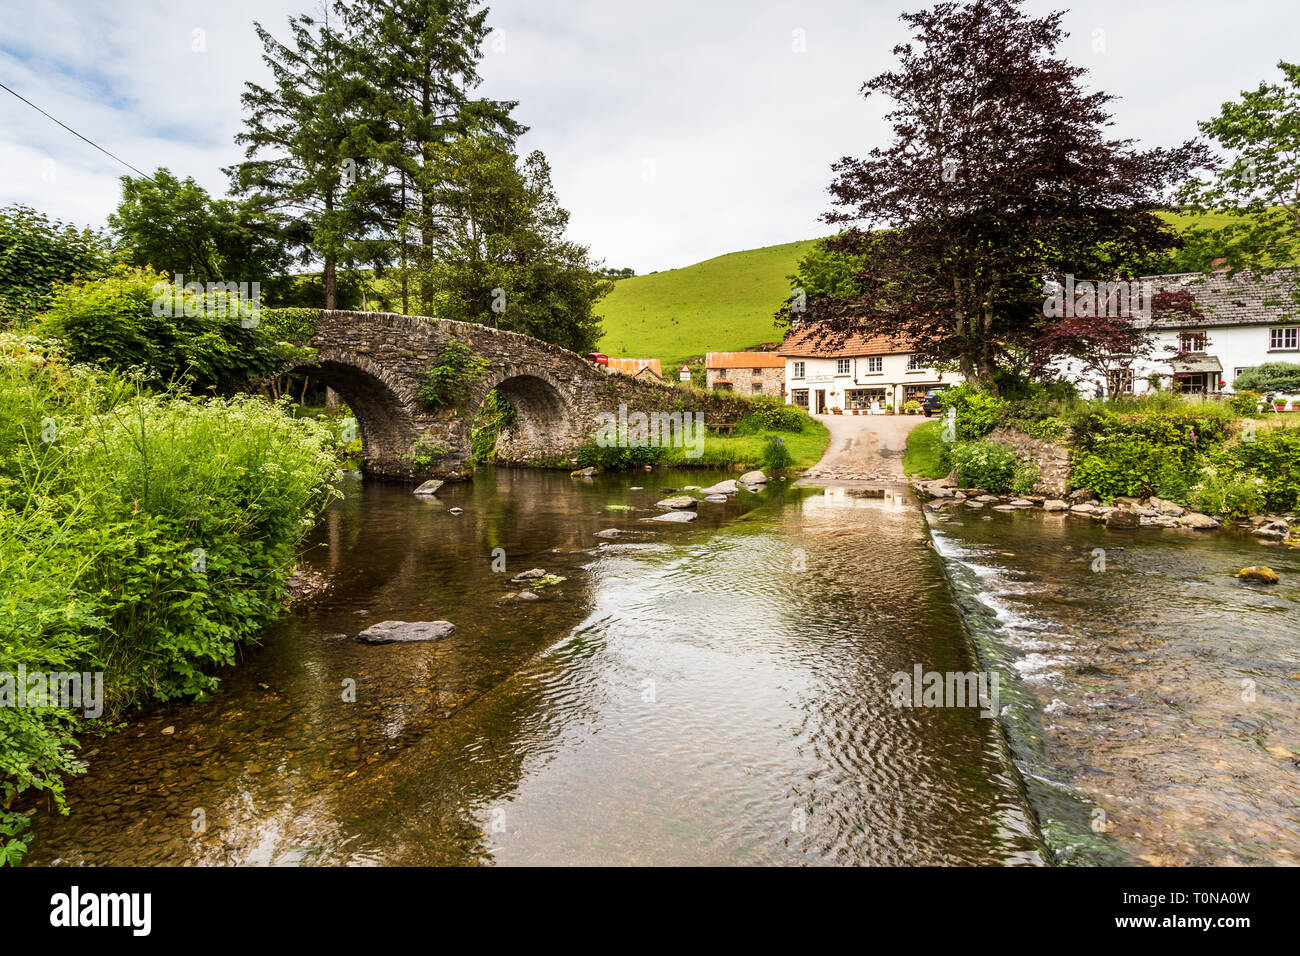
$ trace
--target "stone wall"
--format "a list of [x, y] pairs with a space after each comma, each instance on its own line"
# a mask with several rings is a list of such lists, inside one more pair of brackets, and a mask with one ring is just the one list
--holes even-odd
[[[599, 413], [673, 411], [702, 413], [708, 425], [731, 424], [747, 410], [738, 399], [656, 381], [639, 381], [594, 365], [576, 353], [526, 336], [475, 324], [394, 314], [323, 311], [315, 332], [306, 344], [317, 350], [316, 363], [298, 367], [337, 391], [356, 414], [368, 473], [398, 479], [467, 478], [472, 422], [487, 393], [495, 387], [510, 400], [516, 411], [516, 423], [499, 437], [497, 458], [506, 463], [566, 465], [597, 428]], [[456, 408], [429, 409], [419, 398], [419, 384], [448, 343], [461, 341], [489, 364], [484, 374], [472, 383], [465, 398]], [[417, 455], [434, 460], [417, 462]]]
[[1014, 428], [1000, 427], [993, 430], [988, 436], [989, 440], [1011, 448], [1022, 461], [1031, 460], [1037, 463], [1039, 470], [1039, 478], [1035, 488], [1037, 492], [1054, 497], [1062, 497], [1070, 491], [1070, 455], [1068, 449], [1057, 444], [1033, 438], [1024, 432]]

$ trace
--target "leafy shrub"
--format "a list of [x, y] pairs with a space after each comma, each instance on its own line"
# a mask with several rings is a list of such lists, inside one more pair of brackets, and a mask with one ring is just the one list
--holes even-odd
[[1017, 460], [1013, 450], [997, 443], [985, 441], [955, 442], [951, 449], [951, 459], [957, 470], [959, 484], [963, 487], [979, 488], [995, 493], [1005, 492], [1011, 489], [1016, 476]]
[[945, 415], [953, 408], [956, 413], [956, 438], [961, 441], [969, 441], [984, 437], [998, 425], [1008, 405], [1006, 401], [966, 383], [944, 390], [940, 397], [940, 403]]
[[496, 446], [500, 433], [513, 425], [517, 417], [515, 408], [506, 397], [493, 388], [488, 393], [476, 416], [471, 435], [471, 464], [488, 461], [494, 457]]
[[1279, 393], [1287, 395], [1300, 395], [1300, 364], [1281, 362], [1269, 362], [1247, 369], [1239, 374], [1234, 381], [1234, 387], [1238, 390], [1246, 389], [1263, 393]]
[[428, 407], [435, 408], [457, 405], [466, 395], [471, 384], [480, 377], [487, 368], [489, 363], [472, 352], [467, 344], [452, 340], [440, 353], [434, 365], [425, 375], [419, 386], [419, 397]]
[[0, 327], [9, 319], [23, 322], [43, 309], [58, 284], [104, 271], [109, 266], [108, 241], [90, 230], [80, 230], [71, 225], [52, 220], [29, 207], [17, 205], [0, 208]]
[[239, 297], [222, 291], [200, 295], [177, 291], [166, 276], [146, 269], [119, 267], [110, 275], [59, 286], [38, 321], [37, 330], [43, 336], [60, 339], [70, 360], [133, 373], [151, 387], [185, 383], [196, 392], [234, 392], [292, 362], [311, 357], [300, 346], [315, 328], [316, 310], [269, 310], [255, 317], [241, 314]]
[[1300, 428], [1290, 427], [1256, 431], [1254, 442], [1242, 441], [1233, 446], [1233, 451], [1243, 471], [1263, 479], [1261, 490], [1266, 508], [1273, 511], [1300, 511]]
[[1104, 441], [1095, 443], [1092, 450], [1076, 457], [1073, 464], [1072, 485], [1090, 489], [1105, 501], [1118, 496], [1141, 496], [1153, 494], [1162, 471], [1170, 462], [1168, 448], [1136, 434], [1123, 434], [1109, 437]]
[[920, 411], [922, 407], [921, 402], [914, 400], [908, 400], [903, 407], [904, 411], [911, 413], [915, 413]]
[[1038, 463], [1032, 460], [1017, 461], [1010, 490], [1019, 495], [1027, 495], [1034, 492], [1040, 477], [1040, 469]]
[[1264, 397], [1261, 393], [1247, 389], [1243, 390], [1239, 388], [1235, 395], [1229, 400], [1229, 404], [1233, 411], [1242, 416], [1251, 416], [1257, 414]]
[[1265, 502], [1263, 485], [1265, 479], [1258, 477], [1246, 477], [1222, 473], [1213, 466], [1207, 465], [1202, 469], [1197, 482], [1188, 490], [1187, 503], [1197, 510], [1211, 514], [1240, 518], [1258, 513], [1263, 510]]
[[746, 415], [738, 422], [734, 432], [740, 434], [746, 434], [764, 430], [795, 432], [802, 432], [808, 419], [806, 413], [796, 406], [784, 403], [778, 396], [763, 396], [751, 400], [754, 407], [753, 411]]
[[[234, 662], [236, 648], [279, 613], [298, 544], [333, 493], [328, 482], [335, 472], [328, 430], [311, 419], [295, 420], [283, 408], [249, 396], [228, 400], [146, 395], [116, 376], [66, 362], [49, 343], [0, 334], [0, 669], [102, 671], [107, 721], [141, 703], [209, 693], [216, 686], [215, 669]], [[0, 855], [12, 863], [26, 846], [25, 822], [10, 808], [28, 790], [46, 791], [62, 809], [62, 778], [81, 769], [73, 754], [82, 717], [57, 709], [0, 708]]]
[[791, 468], [793, 461], [790, 452], [780, 437], [770, 436], [763, 448], [761, 462], [764, 470], [771, 473], [779, 473]]
[[580, 467], [596, 467], [607, 471], [624, 470], [656, 464], [664, 454], [665, 448], [646, 445], [642, 447], [631, 446], [603, 445], [590, 441], [581, 448], [576, 457]]

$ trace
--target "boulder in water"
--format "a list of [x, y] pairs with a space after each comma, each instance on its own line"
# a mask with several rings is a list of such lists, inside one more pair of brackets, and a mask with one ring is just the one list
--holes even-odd
[[435, 495], [440, 488], [446, 483], [442, 480], [436, 479], [432, 479], [424, 482], [415, 489], [413, 493], [417, 495]]
[[445, 620], [423, 622], [386, 621], [375, 624], [359, 633], [356, 639], [360, 642], [374, 645], [436, 641], [444, 638], [455, 632], [455, 625]]
[[656, 507], [677, 510], [698, 508], [698, 500], [691, 496], [678, 496], [660, 500], [656, 503]]
[[1275, 571], [1266, 566], [1248, 566], [1237, 572], [1235, 576], [1239, 579], [1273, 584], [1278, 583], [1279, 578]]

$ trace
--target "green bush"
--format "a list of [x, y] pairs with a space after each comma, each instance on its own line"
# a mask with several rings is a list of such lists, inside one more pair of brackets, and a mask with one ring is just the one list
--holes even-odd
[[1169, 461], [1169, 449], [1138, 435], [1117, 435], [1095, 444], [1093, 450], [1076, 457], [1073, 464], [1072, 485], [1090, 489], [1104, 500], [1110, 500], [1117, 496], [1143, 496], [1155, 493], [1158, 478]]
[[1247, 417], [1252, 416], [1258, 413], [1264, 397], [1261, 393], [1255, 391], [1238, 389], [1237, 393], [1229, 400], [1230, 407], [1239, 415]]
[[43, 309], [58, 284], [104, 271], [109, 266], [108, 241], [96, 233], [52, 220], [27, 206], [11, 205], [0, 209], [0, 327], [15, 323], [22, 324]]
[[790, 452], [780, 437], [770, 435], [763, 449], [762, 456], [762, 466], [765, 471], [771, 473], [780, 473], [790, 468], [793, 462]]
[[[315, 420], [291, 418], [284, 407], [248, 397], [204, 400], [144, 393], [113, 375], [67, 364], [50, 344], [0, 334], [0, 669], [101, 671], [104, 675], [105, 719], [112, 721], [137, 704], [208, 693], [216, 687], [215, 669], [234, 663], [236, 648], [279, 613], [298, 545], [334, 492], [329, 483], [335, 472], [329, 432]], [[23, 850], [26, 823], [9, 808], [25, 790], [44, 790], [62, 808], [62, 778], [80, 769], [73, 755], [81, 717], [56, 709], [0, 708], [0, 772], [4, 810], [0, 814], [0, 853], [12, 862]]]
[[1291, 427], [1257, 430], [1254, 441], [1240, 441], [1232, 447], [1242, 471], [1262, 479], [1261, 493], [1266, 508], [1273, 511], [1300, 511], [1300, 428]]
[[1300, 395], [1300, 364], [1281, 362], [1269, 362], [1247, 369], [1236, 376], [1233, 387], [1239, 390], [1246, 389], [1263, 393], [1280, 393], [1286, 395]]
[[998, 425], [1008, 406], [1008, 402], [976, 388], [967, 382], [941, 392], [940, 404], [946, 416], [951, 409], [956, 411], [956, 436], [959, 441], [969, 441], [984, 437]]
[[466, 395], [472, 383], [478, 379], [488, 367], [488, 362], [474, 354], [466, 343], [451, 341], [440, 353], [434, 365], [425, 375], [419, 386], [419, 398], [432, 409], [457, 405]]
[[951, 459], [957, 470], [959, 484], [963, 487], [979, 488], [994, 493], [1010, 491], [1016, 478], [1017, 460], [1013, 450], [997, 443], [985, 441], [954, 442], [951, 449]]
[[594, 441], [590, 441], [581, 448], [576, 457], [580, 467], [596, 467], [606, 471], [626, 470], [655, 464], [664, 456], [665, 448], [646, 445], [642, 447], [610, 445], [601, 445]]
[[800, 408], [786, 403], [777, 396], [763, 396], [751, 400], [754, 409], [737, 423], [734, 432], [738, 434], [748, 434], [766, 430], [800, 432], [804, 430], [808, 417]]
[[299, 345], [314, 331], [317, 311], [306, 309], [267, 310], [256, 315], [241, 313], [239, 296], [221, 292], [199, 295], [176, 291], [167, 276], [146, 269], [119, 267], [110, 275], [59, 286], [36, 324], [37, 334], [60, 340], [71, 361], [130, 372], [150, 387], [184, 383], [195, 392], [233, 392], [277, 371], [293, 361], [310, 359], [310, 354]]

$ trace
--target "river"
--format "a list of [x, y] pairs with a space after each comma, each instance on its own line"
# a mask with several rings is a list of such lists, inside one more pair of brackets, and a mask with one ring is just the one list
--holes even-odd
[[[481, 469], [474, 480], [421, 499], [402, 486], [351, 482], [316, 530], [303, 566], [324, 576], [328, 588], [296, 609], [226, 675], [212, 700], [161, 708], [107, 738], [88, 741], [90, 771], [68, 785], [69, 817], [38, 816], [31, 864], [1022, 864], [1283, 858], [1295, 852], [1295, 775], [1277, 786], [1280, 758], [1265, 747], [1296, 739], [1296, 588], [1248, 589], [1221, 573], [1260, 546], [1224, 536], [1134, 538], [1101, 575], [1090, 570], [1091, 548], [1108, 534], [1086, 522], [1022, 514], [934, 521], [933, 539], [909, 489], [801, 488], [782, 482], [723, 504], [701, 502], [699, 521], [679, 526], [645, 521], [668, 488], [708, 484], [724, 475], [654, 471], [579, 480], [551, 472]], [[979, 669], [976, 650], [1007, 675], [1000, 722], [971, 707], [895, 707], [890, 675]], [[450, 619], [458, 631], [436, 644], [364, 646], [352, 638], [370, 622]], [[510, 576], [533, 567], [561, 579], [524, 602]], [[1257, 702], [1244, 711], [1228, 699], [1241, 678], [1257, 681]], [[1090, 747], [1098, 727], [1134, 749]], [[1114, 658], [1095, 659], [1097, 641], [1115, 645]], [[626, 534], [606, 541], [595, 533], [614, 526]], [[1209, 837], [1182, 831], [1219, 823]]]
[[[656, 471], [582, 481], [548, 472], [481, 469], [473, 482], [446, 486], [435, 500], [398, 486], [352, 482], [317, 530], [305, 566], [328, 576], [329, 589], [293, 613], [228, 673], [212, 701], [163, 708], [103, 740], [90, 741], [90, 771], [70, 784], [68, 818], [40, 817], [29, 862], [75, 864], [693, 864], [1042, 863], [1046, 858], [998, 725], [972, 709], [894, 708], [888, 675], [912, 670], [965, 671], [978, 666], [911, 492], [797, 489], [776, 481], [768, 491], [723, 504], [701, 503], [699, 520], [687, 526], [644, 521], [666, 488], [708, 484], [724, 475]], [[365, 624], [385, 620], [452, 620], [458, 631], [438, 644], [365, 646], [352, 639]], [[508, 577], [536, 566], [565, 579], [520, 602]], [[628, 533], [608, 542], [595, 533], [612, 526]]]

